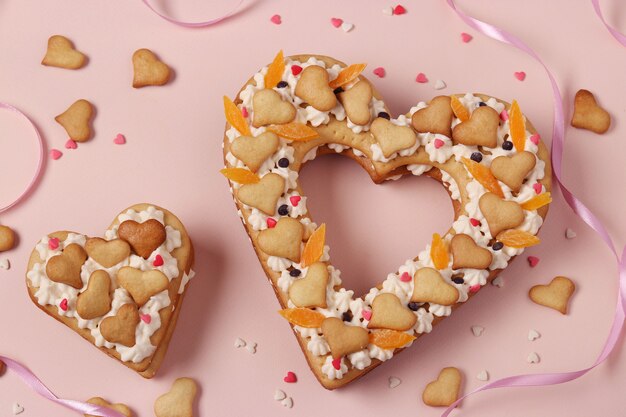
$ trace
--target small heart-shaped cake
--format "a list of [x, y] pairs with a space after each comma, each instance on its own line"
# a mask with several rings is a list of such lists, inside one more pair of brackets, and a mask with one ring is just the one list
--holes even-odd
[[369, 339], [368, 332], [363, 328], [355, 326], [348, 326], [340, 319], [333, 317], [325, 319], [322, 324], [322, 333], [326, 339], [329, 346], [332, 358], [340, 358], [347, 355], [364, 349], [369, 343]]
[[567, 314], [569, 300], [574, 292], [575, 290], [575, 284], [568, 278], [561, 276], [557, 276], [547, 285], [537, 285], [532, 287], [529, 292], [529, 296], [532, 301], [538, 304], [557, 310], [563, 314]]
[[92, 137], [91, 122], [94, 112], [93, 107], [89, 101], [82, 99], [75, 102], [63, 113], [55, 117], [55, 119], [66, 131], [70, 139], [76, 142], [84, 142], [88, 140]]
[[285, 185], [285, 181], [283, 177], [277, 174], [272, 173], [263, 177], [258, 184], [246, 184], [240, 187], [237, 193], [238, 197], [244, 204], [256, 208], [270, 216], [274, 216], [276, 212], [276, 203], [284, 192]]
[[311, 65], [304, 69], [300, 75], [300, 79], [295, 90], [295, 96], [296, 96], [319, 111], [329, 111], [335, 107], [337, 100], [332, 88], [329, 85], [329, 76], [326, 70], [316, 65]]
[[452, 367], [448, 367], [441, 370], [436, 380], [429, 383], [423, 392], [422, 398], [425, 404], [434, 407], [448, 407], [458, 399], [462, 378], [460, 371], [456, 368]]
[[535, 167], [536, 161], [535, 155], [528, 151], [524, 151], [511, 156], [500, 156], [495, 158], [492, 162], [490, 169], [494, 176], [499, 180], [511, 188], [513, 192], [518, 192], [522, 185], [525, 178], [533, 169]]
[[364, 126], [369, 123], [371, 118], [371, 112], [369, 106], [373, 96], [372, 88], [368, 81], [364, 80], [363, 79], [347, 90], [339, 94], [339, 99], [345, 110], [347, 116], [353, 124]]
[[492, 108], [488, 106], [480, 106], [472, 113], [470, 120], [458, 124], [452, 130], [452, 138], [454, 143], [462, 144], [470, 146], [481, 146], [491, 148], [496, 148], [498, 139], [497, 132], [500, 120], [499, 114]]
[[155, 417], [193, 417], [193, 406], [195, 397], [197, 393], [197, 385], [193, 379], [189, 378], [177, 378], [174, 382], [169, 392], [160, 396], [156, 401], [154, 405]]
[[290, 217], [283, 217], [276, 223], [275, 227], [264, 230], [259, 233], [258, 242], [259, 246], [263, 251], [271, 256], [290, 259], [294, 262], [300, 262], [301, 244], [304, 233], [304, 228], [300, 222]]
[[611, 121], [610, 114], [604, 109], [598, 105], [594, 96], [590, 91], [582, 89], [576, 93], [574, 103], [574, 111], [571, 123], [573, 127], [589, 130], [599, 134], [605, 133], [609, 129]]
[[[121, 403], [117, 403], [113, 404], [108, 402], [100, 397], [94, 397], [87, 400], [87, 403], [93, 404], [99, 406], [109, 408], [116, 411], [120, 413], [126, 417], [131, 417], [132, 413], [130, 409], [127, 405]], [[85, 417], [96, 417], [96, 416], [85, 414]]]
[[132, 86], [135, 88], [139, 88], [147, 86], [160, 86], [165, 84], [169, 81], [171, 73], [170, 69], [166, 64], [159, 60], [157, 56], [150, 50], [144, 48], [133, 52], [132, 61], [134, 73]]
[[87, 60], [86, 55], [75, 49], [73, 43], [66, 37], [59, 35], [53, 35], [48, 39], [47, 50], [41, 64], [47, 66], [52, 66], [67, 69], [78, 69], [83, 67]]
[[258, 127], [274, 124], [284, 124], [293, 121], [296, 115], [296, 108], [290, 103], [283, 101], [279, 93], [272, 89], [265, 89], [254, 95], [254, 103], [253, 126]]
[[479, 200], [479, 207], [487, 222], [491, 236], [495, 238], [501, 231], [515, 228], [524, 222], [524, 212], [520, 205], [514, 201], [506, 201], [492, 193], [485, 193]]
[[273, 132], [266, 132], [256, 137], [241, 136], [235, 139], [230, 150], [234, 156], [244, 162], [253, 172], [257, 172], [264, 162], [275, 153], [279, 145], [279, 139]]
[[457, 302], [459, 296], [458, 291], [455, 287], [446, 281], [440, 272], [432, 268], [426, 267], [417, 271], [414, 276], [414, 284], [411, 299], [412, 302], [433, 303], [445, 306], [450, 306]]
[[51, 233], [40, 240], [31, 254], [26, 275], [26, 282], [30, 298], [42, 310], [74, 331], [107, 354], [148, 379], [154, 376], [163, 360], [178, 319], [188, 281], [192, 278], [193, 248], [187, 232], [179, 219], [165, 209], [150, 204], [137, 204], [120, 213], [106, 231], [103, 239], [67, 231]]
[[427, 106], [418, 110], [412, 115], [411, 122], [414, 129], [420, 133], [434, 133], [443, 135], [448, 137], [452, 137], [451, 130], [451, 125], [454, 115], [450, 103], [450, 96], [437, 96], [431, 100]]
[[399, 151], [413, 147], [416, 143], [417, 139], [415, 132], [408, 126], [399, 126], [384, 118], [378, 117], [372, 123], [370, 129], [373, 136], [379, 144], [385, 158], [389, 158], [395, 153]]
[[389, 329], [401, 331], [405, 331], [411, 329], [415, 324], [417, 320], [416, 316], [407, 308], [403, 306], [399, 298], [393, 294], [388, 293], [384, 293], [375, 297], [372, 303], [372, 313], [371, 318], [368, 324], [368, 328], [373, 329]]
[[317, 262], [309, 266], [305, 277], [293, 282], [289, 289], [289, 296], [296, 307], [315, 307], [326, 308], [326, 288], [329, 277], [327, 267], [324, 263]]
[[472, 237], [466, 234], [455, 234], [450, 241], [450, 251], [452, 255], [453, 261], [452, 269], [456, 270], [461, 268], [484, 269], [490, 267], [492, 260], [492, 255], [489, 250], [477, 245]]

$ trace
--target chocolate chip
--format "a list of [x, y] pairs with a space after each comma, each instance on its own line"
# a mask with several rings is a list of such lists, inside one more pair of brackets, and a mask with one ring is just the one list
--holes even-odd
[[351, 311], [347, 311], [342, 314], [342, 320], [348, 322], [352, 321], [353, 317], [353, 315]]
[[457, 284], [462, 284], [464, 283], [464, 279], [460, 277], [456, 277], [452, 279], [453, 282]]
[[419, 307], [419, 304], [416, 302], [409, 302], [407, 307], [413, 311], [417, 311]]
[[277, 84], [277, 88], [284, 88], [288, 86], [288, 83], [285, 81], [281, 81]]
[[482, 102], [479, 102], [478, 106], [481, 107], [487, 106], [487, 105], [486, 103], [481, 101]]
[[333, 90], [334, 94], [339, 94], [345, 91], [344, 90], [342, 87], [337, 87], [337, 88]]
[[478, 163], [479, 163], [482, 161], [483, 157], [482, 153], [480, 152], [473, 152], [470, 158], [474, 161]]
[[288, 167], [290, 163], [288, 159], [286, 158], [280, 158], [278, 161], [278, 166], [282, 168], [286, 168]]
[[289, 214], [289, 209], [287, 205], [285, 203], [278, 208], [278, 214], [282, 216], [285, 216]]
[[301, 275], [301, 270], [297, 269], [292, 269], [289, 274], [293, 277], [297, 277]]
[[504, 245], [502, 242], [495, 242], [492, 247], [492, 248], [494, 251], [498, 251], [502, 249]]
[[513, 148], [513, 143], [510, 141], [504, 141], [502, 144], [502, 148], [505, 150], [512, 150]]
[[383, 118], [389, 120], [390, 120], [390, 115], [386, 112], [379, 112], [378, 115], [379, 118]]

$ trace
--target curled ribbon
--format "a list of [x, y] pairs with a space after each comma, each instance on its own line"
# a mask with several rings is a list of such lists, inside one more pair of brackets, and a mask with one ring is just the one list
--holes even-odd
[[39, 157], [37, 167], [35, 173], [30, 182], [24, 191], [12, 202], [3, 207], [0, 207], [0, 213], [4, 212], [16, 205], [26, 198], [34, 188], [42, 172], [44, 164], [44, 145], [42, 137], [34, 123], [21, 111], [13, 106], [7, 103], [0, 102], [0, 109], [5, 109], [13, 112], [17, 114], [22, 118], [26, 120], [35, 132], [39, 150]]
[[598, 17], [606, 28], [611, 34], [614, 38], [624, 46], [626, 46], [626, 36], [621, 33], [607, 23], [602, 14], [599, 3], [599, 0], [591, 0], [595, 12]]
[[182, 27], [191, 28], [195, 28], [208, 27], [228, 18], [237, 13], [238, 10], [244, 0], [240, 0], [232, 10], [226, 14], [216, 18], [210, 20], [198, 22], [186, 22], [174, 19], [158, 11], [155, 7], [151, 5], [150, 0], [142, 0], [145, 5], [157, 15], [163, 19], [169, 22]]
[[0, 361], [4, 362], [9, 370], [15, 373], [33, 390], [43, 397], [82, 414], [87, 414], [102, 417], [126, 417], [114, 410], [104, 407], [84, 402], [59, 398], [49, 389], [28, 369], [19, 363], [9, 358], [0, 355]]
[[[604, 361], [611, 354], [617, 343], [623, 327], [626, 315], [626, 247], [624, 247], [621, 257], [603, 224], [582, 202], [564, 186], [561, 180], [565, 122], [562, 98], [558, 85], [553, 75], [546, 65], [534, 51], [518, 38], [497, 27], [474, 18], [457, 9], [454, 0], [445, 0], [448, 4], [465, 23], [479, 32], [491, 38], [513, 46], [528, 54], [543, 66], [550, 80], [552, 87], [554, 106], [552, 146], [552, 161], [554, 176], [564, 198], [573, 211], [577, 215], [599, 235], [613, 253], [617, 261], [619, 278], [619, 288], [616, 307], [612, 326], [603, 348], [600, 354], [592, 365], [584, 369], [568, 372], [518, 375], [500, 379], [484, 385], [465, 395], [456, 401], [445, 410], [441, 417], [447, 417], [460, 402], [469, 396], [482, 391], [498, 388], [513, 387], [554, 385], [564, 383], [581, 377]], [[591, 0], [598, 14], [597, 0]], [[613, 35], [621, 42], [610, 27], [604, 23]]]

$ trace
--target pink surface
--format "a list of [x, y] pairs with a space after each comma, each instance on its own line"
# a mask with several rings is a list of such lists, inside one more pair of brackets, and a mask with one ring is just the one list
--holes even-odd
[[[551, 97], [548, 82], [540, 67], [521, 53], [468, 30], [442, 2], [406, 3], [407, 15], [384, 17], [380, 2], [256, 2], [243, 13], [210, 29], [182, 29], [160, 20], [138, 1], [95, 2], [57, 1], [54, 5], [30, 0], [0, 3], [0, 100], [13, 103], [32, 117], [50, 146], [64, 151], [62, 159], [49, 162], [43, 180], [31, 199], [0, 217], [0, 223], [13, 226], [21, 238], [17, 249], [0, 255], [11, 259], [12, 269], [0, 272], [0, 352], [25, 363], [60, 396], [82, 400], [97, 395], [130, 405], [140, 416], [152, 415], [152, 403], [179, 376], [191, 376], [200, 382], [199, 415], [329, 415], [389, 413], [437, 417], [441, 411], [421, 404], [421, 389], [445, 366], [457, 366], [465, 373], [464, 392], [483, 384], [474, 377], [485, 368], [493, 379], [517, 373], [579, 369], [593, 362], [609, 329], [616, 291], [616, 269], [610, 254], [557, 197], [541, 234], [543, 244], [531, 249], [503, 273], [504, 288], [489, 287], [413, 347], [353, 385], [334, 393], [323, 390], [313, 378], [287, 325], [275, 312], [278, 306], [239, 222], [225, 181], [219, 174], [223, 125], [221, 95], [233, 96], [254, 71], [268, 62], [281, 47], [288, 55], [303, 52], [327, 54], [348, 62], [369, 62], [368, 73], [380, 65], [386, 69], [386, 78], [371, 77], [395, 114], [440, 93], [432, 88], [437, 78], [449, 85], [442, 93], [480, 91], [508, 100], [516, 98], [545, 139], [551, 132]], [[61, 228], [99, 235], [119, 210], [141, 200], [171, 208], [183, 221], [195, 241], [197, 278], [192, 282], [171, 347], [158, 377], [148, 382], [116, 363], [36, 309], [24, 289], [24, 269], [29, 252], [41, 235]], [[610, 37], [587, 2], [546, 2], [532, 0], [516, 11], [513, 3], [459, 2], [466, 12], [518, 34], [541, 55], [558, 77], [570, 116], [573, 95], [578, 88], [589, 88], [613, 115], [613, 127], [603, 136], [568, 128], [563, 181], [602, 218], [620, 247], [626, 242], [625, 195], [615, 195], [626, 177], [623, 83], [626, 50]], [[345, 285], [361, 293], [423, 248], [433, 231], [446, 231], [453, 214], [444, 189], [426, 178], [410, 178], [376, 187], [358, 166], [334, 155], [318, 159], [303, 170], [303, 183], [317, 221], [327, 223], [334, 264], [342, 269]], [[615, 415], [626, 408], [626, 358], [618, 349], [608, 362], [578, 381], [556, 387], [499, 390], [480, 394], [462, 404], [462, 416]], [[25, 123], [6, 112], [0, 112], [0, 206], [6, 203], [26, 185], [35, 165], [35, 140]], [[65, 149], [66, 134], [52, 119], [78, 98], [86, 98], [96, 106], [95, 139], [72, 150]], [[162, 88], [131, 89], [130, 54], [140, 47], [150, 48], [176, 71], [174, 81]], [[525, 293], [533, 285], [549, 281], [554, 275], [567, 275], [578, 284], [568, 317], [530, 303]], [[25, 406], [24, 416], [62, 416], [69, 412], [34, 395], [11, 374], [0, 377], [0, 410], [7, 415], [14, 401]], [[39, 66], [48, 36], [58, 33], [68, 36], [91, 59], [85, 69], [70, 71]], [[186, 20], [205, 20], [229, 9], [228, 1], [210, 6], [199, 0], [167, 2], [167, 12]], [[602, 7], [608, 21], [625, 31], [626, 5], [607, 0]], [[259, 343], [256, 356], [232, 346], [236, 336]], [[277, 387], [294, 398], [294, 408], [288, 411], [272, 398]], [[356, 25], [350, 34], [331, 26], [331, 16]], [[393, 374], [404, 381], [399, 387], [389, 391], [386, 379]], [[285, 384], [282, 379], [289, 369], [299, 375], [297, 384]], [[541, 356], [540, 364], [528, 364], [525, 357], [534, 350]], [[566, 226], [579, 233], [574, 241], [563, 238]], [[476, 339], [469, 326], [484, 325], [485, 333]], [[528, 254], [542, 259], [532, 270], [525, 259]], [[542, 335], [532, 343], [525, 336], [532, 327]], [[413, 80], [420, 71], [431, 81], [420, 85]], [[118, 132], [127, 138], [125, 146], [112, 144]], [[462, 44], [459, 33], [470, 32], [475, 39]], [[282, 15], [281, 26], [268, 21], [275, 13]], [[513, 77], [515, 70], [528, 74], [522, 83]]]

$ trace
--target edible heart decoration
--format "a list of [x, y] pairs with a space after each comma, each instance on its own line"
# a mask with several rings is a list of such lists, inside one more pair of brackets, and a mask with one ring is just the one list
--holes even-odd
[[151, 204], [136, 204], [116, 216], [102, 238], [66, 231], [54, 232], [42, 238], [31, 253], [26, 274], [26, 284], [30, 298], [42, 310], [74, 331], [107, 354], [148, 379], [155, 375], [165, 355], [177, 321], [188, 282], [194, 275], [192, 268], [194, 255], [191, 241], [183, 225], [177, 217], [166, 209]]
[[[260, 70], [245, 84], [233, 102], [225, 96], [224, 105], [227, 122], [223, 146], [225, 166], [221, 173], [228, 178], [239, 213], [261, 264], [282, 306], [281, 315], [289, 321], [312, 371], [326, 389], [342, 387], [404, 350], [497, 276], [524, 248], [539, 243], [537, 236], [550, 204], [551, 171], [548, 151], [530, 122], [524, 117], [517, 102], [509, 103], [481, 94], [439, 96], [411, 108], [406, 114], [393, 118], [380, 95], [362, 74], [365, 64], [346, 65], [329, 57], [302, 54], [284, 58], [281, 51], [270, 65]], [[443, 184], [450, 195], [456, 216], [451, 227], [443, 236], [434, 232], [432, 242], [360, 298], [343, 286], [339, 272], [330, 262], [330, 249], [325, 240], [326, 225], [317, 225], [307, 211], [307, 200], [297, 178], [303, 164], [329, 152], [343, 154], [361, 165], [376, 184], [406, 175], [428, 175]], [[258, 111], [272, 119], [275, 110], [254, 97], [278, 94], [281, 102], [296, 109], [295, 114], [282, 117], [280, 123], [253, 124]], [[269, 132], [281, 138], [273, 154], [256, 152], [251, 143]], [[276, 176], [284, 178], [283, 190], [263, 179]], [[254, 198], [241, 199], [242, 191], [253, 185]], [[499, 157], [508, 158], [492, 173], [492, 162]], [[522, 162], [515, 156], [524, 153]]]

